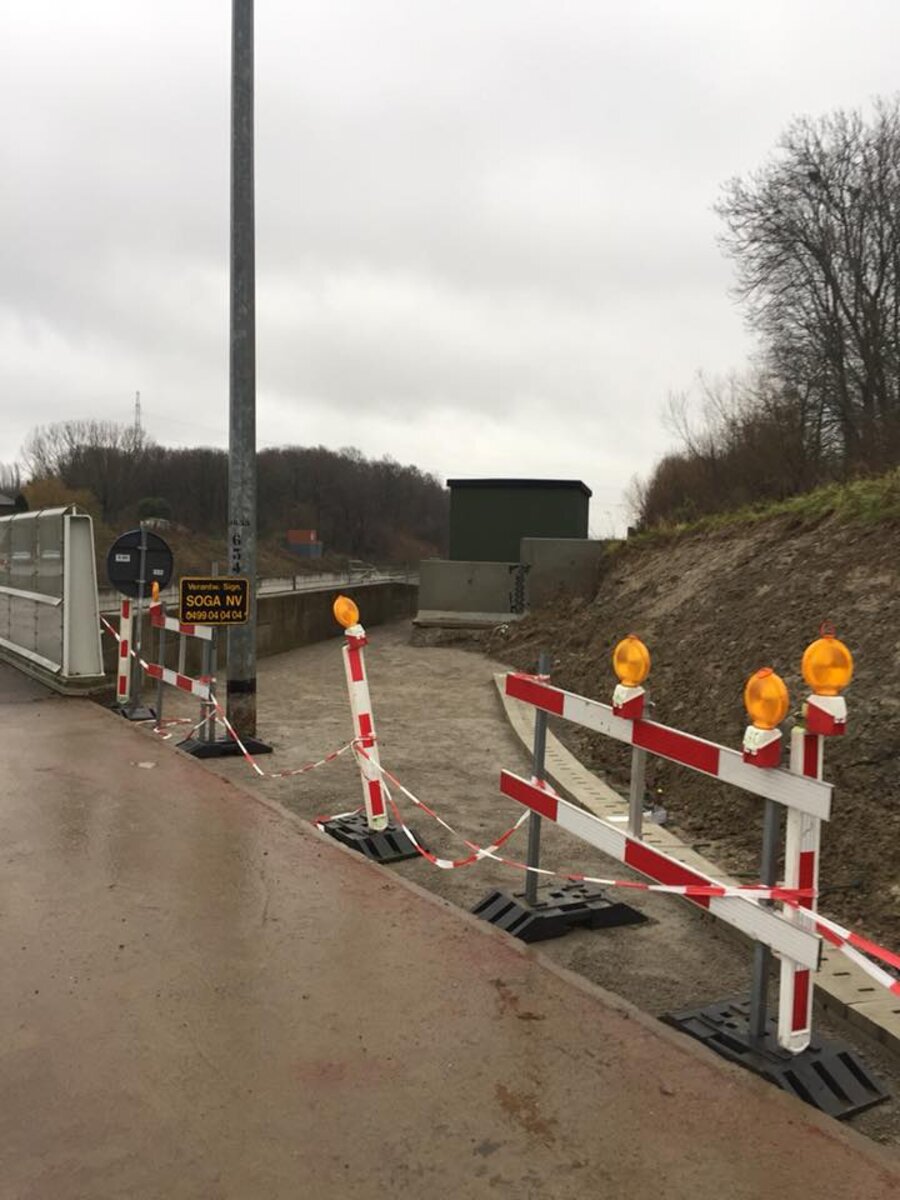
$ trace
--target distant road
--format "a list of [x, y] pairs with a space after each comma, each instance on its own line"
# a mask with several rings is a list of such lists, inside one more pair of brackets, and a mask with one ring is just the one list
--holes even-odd
[[[264, 578], [258, 581], [257, 595], [267, 595], [300, 591], [332, 590], [341, 587], [354, 587], [392, 582], [401, 582], [417, 586], [419, 582], [419, 573], [400, 569], [395, 571], [360, 568], [342, 572], [306, 574], [289, 577]], [[101, 611], [117, 610], [122, 596], [113, 588], [99, 591], [99, 604]], [[178, 603], [178, 585], [173, 585], [161, 592], [161, 599], [168, 604]]]

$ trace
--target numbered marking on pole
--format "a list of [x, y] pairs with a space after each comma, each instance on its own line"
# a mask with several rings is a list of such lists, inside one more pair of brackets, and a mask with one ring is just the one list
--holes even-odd
[[182, 623], [198, 625], [230, 625], [247, 623], [250, 613], [250, 581], [244, 577], [226, 576], [222, 577], [181, 577], [179, 582], [180, 602], [180, 619]]

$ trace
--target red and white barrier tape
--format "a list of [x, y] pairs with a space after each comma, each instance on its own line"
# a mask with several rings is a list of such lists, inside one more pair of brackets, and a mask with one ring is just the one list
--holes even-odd
[[[145, 672], [153, 678], [159, 678], [162, 674], [163, 681], [181, 688], [181, 684], [168, 676], [174, 676], [188, 684], [199, 683], [204, 689], [203, 693], [193, 692], [212, 705], [230, 737], [235, 741], [249, 765], [260, 778], [286, 778], [304, 774], [334, 761], [349, 751], [355, 744], [351, 741], [320, 759], [295, 768], [274, 772], [265, 772], [255, 760], [228, 719], [226, 712], [213, 693], [210, 685], [213, 681], [205, 677], [201, 680], [194, 680], [153, 664], [149, 664], [143, 659], [137, 659]], [[109, 633], [120, 642], [119, 634], [109, 622], [101, 616], [101, 622]], [[190, 718], [177, 718], [163, 722], [163, 726], [170, 723], [190, 723]], [[188, 737], [207, 722], [204, 716], [189, 732]], [[160, 726], [155, 726], [154, 730], [164, 740], [169, 740], [172, 735], [160, 733]], [[129, 652], [134, 659], [139, 658], [132, 647]], [[180, 690], [192, 691], [192, 687], [186, 686]]]
[[[101, 615], [100, 619], [101, 623], [110, 634], [115, 638], [116, 642], [121, 644], [121, 638], [119, 633], [106, 618]], [[149, 665], [144, 659], [139, 658], [133, 647], [129, 647], [130, 656], [138, 661], [143, 669], [146, 671]]]
[[[603, 878], [536, 867], [497, 855], [495, 851], [523, 824], [530, 814], [527, 810], [517, 822], [489, 847], [481, 847], [467, 839], [401, 783], [389, 770], [379, 765], [379, 771], [386, 779], [415, 805], [430, 816], [450, 833], [472, 849], [473, 854], [461, 860], [438, 859], [419, 845], [403, 820], [395, 801], [391, 798], [391, 806], [404, 831], [422, 855], [443, 869], [450, 869], [457, 865], [467, 865], [482, 858], [491, 858], [505, 866], [546, 876], [564, 879], [570, 882], [585, 882], [605, 886], [664, 893], [685, 896], [739, 896], [746, 899], [783, 900], [794, 902], [812, 897], [809, 889], [788, 889], [758, 885], [695, 885], [653, 884], [642, 881]], [[365, 754], [358, 744], [355, 748], [356, 754]]]
[[[692, 897], [740, 897], [751, 900], [777, 900], [795, 907], [813, 894], [811, 889], [775, 887], [756, 885], [678, 885], [652, 884], [641, 881], [612, 879], [534, 867], [495, 853], [523, 823], [522, 818], [490, 847], [482, 848], [464, 837], [408, 789], [388, 770], [379, 765], [380, 773], [408, 799], [471, 849], [473, 853], [465, 858], [457, 860], [440, 859], [422, 847], [404, 821], [395, 800], [391, 798], [390, 803], [399, 824], [420, 854], [434, 865], [446, 870], [468, 865], [483, 858], [489, 858], [511, 868], [544, 876], [597, 885]], [[816, 913], [814, 919], [818, 930], [828, 942], [843, 953], [874, 979], [894, 994], [900, 995], [900, 980], [870, 960], [873, 956], [896, 970], [900, 970], [900, 955]], [[357, 746], [355, 753], [365, 753]]]
[[163, 720], [155, 722], [153, 726], [153, 732], [159, 736], [162, 741], [169, 740], [174, 736], [171, 732], [164, 732], [168, 727], [175, 726], [192, 725], [192, 728], [184, 735], [188, 740], [205, 722], [207, 718], [202, 718], [199, 722], [193, 723], [190, 718], [167, 718]]
[[900, 954], [887, 949], [825, 917], [817, 911], [814, 916], [815, 926], [827, 942], [839, 950], [884, 987], [894, 994], [900, 996], [900, 979], [871, 961], [872, 956], [896, 970], [900, 970]]

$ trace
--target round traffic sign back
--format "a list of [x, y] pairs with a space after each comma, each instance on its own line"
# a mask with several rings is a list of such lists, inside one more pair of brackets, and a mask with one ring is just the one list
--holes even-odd
[[134, 529], [119, 536], [109, 549], [107, 556], [107, 572], [110, 583], [125, 596], [137, 599], [139, 592], [141, 557], [141, 538], [145, 538], [145, 569], [143, 595], [149, 599], [153, 582], [158, 583], [161, 590], [171, 581], [174, 563], [172, 551], [162, 537], [148, 530]]

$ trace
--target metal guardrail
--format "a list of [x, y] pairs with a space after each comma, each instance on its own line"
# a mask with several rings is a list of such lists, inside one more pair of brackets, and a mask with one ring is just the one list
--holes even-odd
[[[257, 596], [311, 591], [328, 590], [344, 586], [351, 587], [396, 582], [417, 586], [419, 582], [418, 572], [406, 570], [386, 571], [367, 567], [338, 572], [296, 575], [288, 577], [276, 577], [262, 578], [257, 581]], [[117, 610], [120, 602], [120, 595], [117, 591], [110, 589], [99, 592], [99, 605], [102, 612]], [[165, 603], [177, 605], [179, 597], [177, 585], [172, 585], [160, 593], [160, 599]]]
[[0, 519], [0, 648], [5, 659], [62, 689], [96, 680], [102, 676], [92, 518], [68, 506], [18, 513]]

